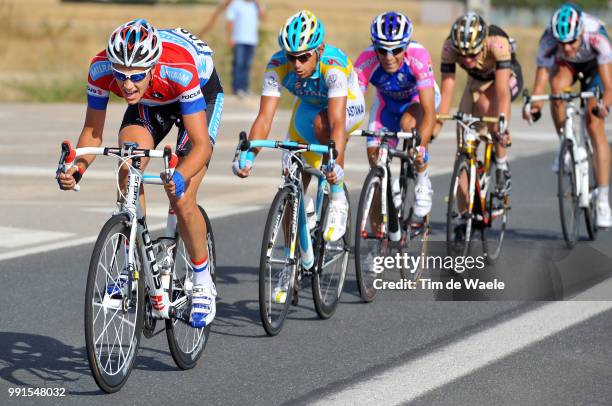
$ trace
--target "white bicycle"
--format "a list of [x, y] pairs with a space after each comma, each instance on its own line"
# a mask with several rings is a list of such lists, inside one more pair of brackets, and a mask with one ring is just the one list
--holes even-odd
[[[84, 155], [104, 155], [116, 158], [120, 163], [115, 173], [118, 193], [117, 208], [100, 232], [91, 257], [88, 274], [85, 301], [85, 338], [89, 365], [96, 382], [101, 389], [109, 393], [118, 391], [125, 383], [133, 367], [140, 340], [141, 332], [148, 338], [153, 336], [157, 320], [165, 320], [165, 329], [171, 354], [178, 367], [182, 369], [194, 368], [208, 341], [210, 327], [196, 329], [189, 325], [191, 302], [193, 270], [189, 264], [188, 254], [176, 228], [176, 217], [170, 209], [164, 236], [151, 241], [144, 214], [138, 198], [142, 183], [162, 185], [161, 176], [144, 174], [140, 171], [142, 158], [163, 158], [166, 178], [170, 179], [178, 158], [171, 151], [171, 147], [166, 146], [163, 151], [138, 149], [137, 144], [127, 143], [121, 148], [93, 147], [72, 149], [68, 141], [64, 141], [56, 176], [73, 166], [75, 158]], [[215, 281], [215, 245], [210, 222], [204, 210], [199, 207], [206, 223], [211, 275]], [[119, 183], [119, 168], [125, 165], [130, 170], [125, 195], [121, 190]]]
[[[593, 149], [586, 130], [586, 100], [593, 97], [597, 98], [599, 106], [601, 99], [601, 93], [597, 90], [577, 93], [566, 92], [556, 95], [530, 95], [526, 89], [523, 94], [524, 104], [524, 111], [531, 112], [531, 102], [558, 100], [564, 101], [566, 118], [560, 139], [560, 148], [558, 158], [558, 196], [560, 215], [563, 234], [568, 247], [573, 248], [578, 238], [581, 211], [584, 215], [587, 233], [590, 240], [595, 240], [597, 231], [596, 220], [595, 198], [594, 193], [596, 185], [595, 167], [593, 163]], [[529, 123], [531, 124], [540, 118], [541, 113], [533, 116]], [[573, 102], [578, 99], [581, 101], [579, 107]]]

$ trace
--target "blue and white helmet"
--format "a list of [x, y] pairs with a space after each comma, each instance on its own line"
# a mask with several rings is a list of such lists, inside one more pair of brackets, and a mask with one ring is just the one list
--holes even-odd
[[409, 18], [403, 14], [390, 11], [379, 15], [372, 21], [371, 28], [371, 37], [372, 43], [376, 46], [391, 50], [392, 49], [407, 46], [411, 38], [413, 31], [413, 26]]
[[322, 44], [324, 37], [324, 27], [322, 22], [309, 10], [302, 10], [286, 20], [279, 33], [278, 37], [278, 41], [280, 48], [289, 53], [296, 53], [308, 51], [317, 48]]
[[154, 65], [159, 59], [162, 53], [162, 42], [156, 28], [151, 25], [144, 19], [136, 19], [122, 25], [113, 31], [109, 38], [106, 50], [107, 56], [111, 63], [118, 64], [127, 67], [134, 67], [149, 68]]
[[563, 43], [572, 42], [580, 36], [583, 30], [582, 11], [578, 6], [574, 4], [566, 3], [557, 9], [553, 15], [551, 25], [553, 35], [558, 41]]

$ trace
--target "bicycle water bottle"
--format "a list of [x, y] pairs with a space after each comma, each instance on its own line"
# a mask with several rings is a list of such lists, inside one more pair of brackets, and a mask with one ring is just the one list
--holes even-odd
[[578, 164], [579, 171], [580, 173], [576, 175], [579, 180], [579, 187], [578, 191], [580, 194], [579, 203], [580, 201], [580, 207], [589, 207], [589, 179], [587, 153], [586, 149], [582, 146], [578, 146], [576, 155], [577, 155], [576, 160]]

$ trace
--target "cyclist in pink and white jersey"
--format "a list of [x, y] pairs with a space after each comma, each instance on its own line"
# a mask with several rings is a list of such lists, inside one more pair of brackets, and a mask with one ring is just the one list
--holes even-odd
[[[425, 217], [431, 210], [433, 192], [428, 175], [428, 164], [429, 156], [427, 148], [436, 119], [435, 114], [439, 104], [440, 94], [434, 77], [430, 53], [420, 44], [411, 40], [413, 29], [411, 21], [403, 13], [387, 12], [376, 16], [371, 25], [371, 38], [373, 45], [362, 52], [356, 61], [355, 66], [361, 88], [365, 94], [369, 82], [376, 88], [376, 96], [370, 111], [369, 130], [410, 131], [416, 127], [421, 137], [421, 145], [417, 159], [418, 173], [415, 188], [415, 200], [414, 214], [419, 217]], [[371, 166], [376, 163], [380, 140], [376, 137], [369, 137], [367, 143], [367, 155]], [[393, 193], [399, 192], [399, 179], [392, 182]], [[398, 145], [396, 140], [392, 147]]]
[[[209, 271], [205, 223], [196, 203], [197, 190], [202, 181], [211, 157], [218, 130], [223, 102], [223, 91], [212, 61], [212, 51], [206, 44], [184, 29], [158, 30], [143, 19], [137, 19], [120, 26], [111, 34], [106, 49], [95, 56], [90, 65], [87, 90], [88, 104], [84, 125], [76, 147], [99, 147], [102, 143], [103, 130], [110, 91], [128, 102], [119, 134], [119, 144], [137, 143], [139, 148], [154, 149], [176, 124], [179, 130], [176, 148], [179, 162], [166, 190], [172, 208], [176, 214], [180, 234], [185, 243], [194, 271], [194, 282], [190, 323], [195, 327], [203, 327], [211, 323], [215, 315], [216, 290]], [[94, 160], [95, 156], [85, 156], [77, 159], [76, 165], [59, 178], [60, 187], [65, 190], [73, 189]], [[123, 165], [121, 171], [122, 185], [126, 184], [127, 170]], [[143, 158], [141, 169], [145, 168], [148, 160]], [[144, 209], [144, 194], [142, 188], [141, 202]]]

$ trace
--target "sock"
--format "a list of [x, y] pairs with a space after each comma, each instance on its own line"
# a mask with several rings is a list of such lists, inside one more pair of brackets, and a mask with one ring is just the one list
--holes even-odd
[[603, 187], [599, 186], [598, 188], [597, 186], [597, 194], [598, 202], [602, 202], [609, 203], [609, 187], [607, 186]]
[[505, 157], [496, 157], [496, 165], [497, 169], [504, 170], [508, 170], [507, 156], [503, 156]]
[[346, 200], [346, 197], [344, 191], [343, 185], [343, 181], [341, 181], [337, 184], [331, 184], [330, 186], [331, 196], [330, 196], [332, 200]]
[[209, 270], [209, 262], [208, 253], [204, 258], [200, 260], [195, 260], [190, 258], [190, 263], [194, 271], [194, 285], [211, 285], [213, 282]]
[[427, 180], [429, 176], [429, 167], [428, 167], [422, 172], [417, 172], [417, 183], [423, 184], [426, 183]]

